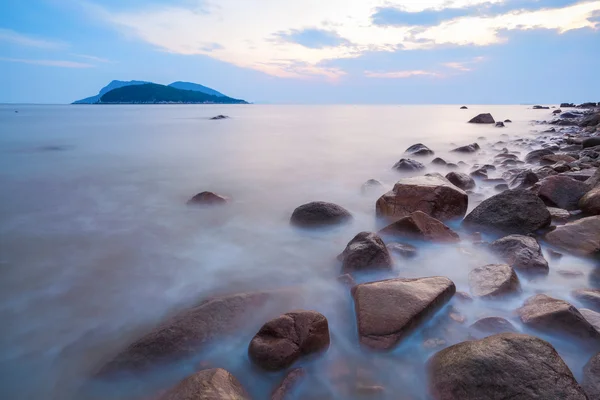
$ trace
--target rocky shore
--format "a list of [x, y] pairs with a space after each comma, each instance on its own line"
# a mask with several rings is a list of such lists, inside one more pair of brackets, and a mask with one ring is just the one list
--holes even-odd
[[[467, 166], [449, 163], [434, 155], [437, 150], [420, 143], [411, 146], [393, 167], [400, 174], [396, 184], [374, 202], [374, 215], [382, 226], [377, 232], [358, 232], [340, 251], [337, 261], [323, 260], [323, 265], [339, 269], [338, 285], [349, 287], [346, 308], [353, 308], [353, 314], [346, 323], [349, 329], [356, 325], [355, 344], [368, 354], [394, 351], [416, 332], [427, 332], [434, 315], [441, 324], [421, 345], [434, 353], [423, 367], [427, 372], [426, 390], [431, 400], [524, 399], [600, 399], [600, 288], [592, 283], [572, 293], [571, 298], [556, 298], [542, 292], [531, 296], [512, 310], [516, 325], [498, 315], [486, 315], [468, 326], [457, 305], [472, 302], [509, 302], [551, 271], [548, 257], [575, 256], [593, 260], [600, 271], [600, 137], [600, 104], [588, 103], [576, 108], [564, 102], [559, 109], [535, 106], [547, 119], [535, 123], [549, 128], [523, 137], [488, 143], [473, 143], [455, 147], [453, 155], [478, 155], [481, 163]], [[221, 338], [249, 328], [254, 332], [247, 342], [247, 352], [238, 354], [240, 359], [247, 358], [258, 374], [281, 373], [281, 382], [272, 388], [271, 399], [293, 399], [313, 365], [325, 362], [336, 337], [325, 314], [304, 308], [297, 295], [299, 287], [281, 290], [234, 294], [210, 299], [177, 314], [124, 349], [98, 370], [97, 379], [110, 380], [118, 373], [148, 371], [161, 364], [175, 362], [199, 354]], [[470, 293], [457, 291], [457, 284], [445, 276], [402, 277], [392, 275], [397, 258], [410, 259], [426, 245], [457, 246], [468, 241], [497, 259], [498, 263], [479, 265], [465, 273]], [[236, 376], [217, 365], [199, 369], [177, 384], [155, 396], [155, 400], [197, 400], [252, 399]], [[290, 211], [290, 223], [298, 232], [353, 223], [352, 211], [339, 205], [316, 200]], [[352, 379], [353, 388], [346, 390], [343, 398], [382, 398], [416, 400], [411, 394], [391, 393], [382, 383]], [[582, 370], [571, 370], [549, 338], [560, 337], [588, 356]], [[191, 199], [188, 204], [203, 207], [228, 207], [228, 197], [204, 191]], [[474, 201], [473, 190], [483, 183], [494, 188], [495, 195]], [[467, 122], [475, 124], [495, 124], [492, 114], [480, 114]], [[383, 188], [374, 178], [358, 189], [365, 193]], [[446, 174], [422, 172], [428, 163], [447, 170]], [[385, 279], [364, 281], [364, 273], [384, 274]], [[503, 124], [496, 124], [489, 129], [511, 129]], [[574, 306], [572, 298], [588, 308]]]

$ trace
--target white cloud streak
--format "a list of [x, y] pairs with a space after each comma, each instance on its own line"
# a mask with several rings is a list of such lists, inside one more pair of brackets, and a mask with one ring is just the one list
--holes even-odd
[[383, 72], [369, 71], [365, 71], [365, 76], [369, 78], [399, 79], [409, 78], [411, 77], [420, 76], [441, 77], [442, 75], [436, 72], [421, 70], [406, 70], [404, 71], [395, 71]]
[[92, 68], [95, 66], [91, 64], [76, 62], [64, 60], [54, 60], [34, 59], [30, 59], [8, 58], [0, 57], [0, 61], [4, 61], [9, 62], [30, 64], [35, 65], [55, 67], [70, 68]]
[[108, 59], [90, 55], [80, 54], [76, 54], [72, 53], [71, 56], [76, 57], [82, 58], [91, 61], [101, 63], [112, 63], [112, 61]]
[[27, 35], [8, 29], [4, 29], [0, 28], [0, 42], [7, 42], [16, 45], [20, 46], [33, 47], [45, 49], [62, 49], [68, 47], [67, 43], [60, 41], [46, 39], [33, 36]]

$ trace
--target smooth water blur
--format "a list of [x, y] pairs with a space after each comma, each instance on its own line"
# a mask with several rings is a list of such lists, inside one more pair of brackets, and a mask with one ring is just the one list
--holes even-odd
[[[217, 344], [197, 358], [166, 368], [156, 376], [90, 385], [89, 374], [127, 344], [175, 310], [210, 295], [289, 286], [303, 287], [304, 305], [327, 315], [332, 333], [332, 347], [319, 361], [307, 362], [310, 380], [299, 388], [298, 398], [348, 399], [357, 396], [334, 382], [344, 369], [386, 388], [389, 398], [425, 398], [423, 363], [435, 350], [422, 347], [423, 340], [444, 334], [462, 341], [469, 325], [482, 316], [504, 316], [525, 332], [514, 313], [526, 297], [541, 292], [569, 300], [572, 288], [590, 287], [591, 262], [567, 256], [550, 262], [550, 276], [522, 282], [523, 295], [500, 302], [461, 303], [456, 300], [390, 354], [372, 353], [359, 347], [349, 291], [336, 281], [339, 271], [335, 258], [357, 232], [377, 229], [374, 201], [404, 175], [390, 169], [408, 146], [421, 141], [449, 162], [490, 163], [496, 153], [490, 146], [499, 140], [532, 137], [538, 128], [529, 121], [550, 118], [549, 110], [532, 110], [524, 106], [470, 106], [468, 111], [455, 106], [53, 106], [0, 106], [0, 399], [131, 399], [150, 394], [193, 372], [200, 362], [229, 369], [257, 399], [265, 398], [281, 376], [256, 372], [247, 360], [246, 349], [253, 332], [246, 332]], [[419, 257], [409, 260], [397, 259], [393, 276], [414, 277], [443, 275], [453, 279], [459, 290], [468, 291], [467, 274], [473, 268], [497, 260], [465, 240], [460, 246], [419, 245]], [[349, 209], [356, 219], [349, 225], [325, 231], [300, 231], [289, 226], [289, 216], [296, 206], [315, 200], [332, 201]], [[552, 341], [578, 378], [589, 355], [560, 338], [543, 336]], [[230, 205], [208, 209], [189, 208], [184, 204], [192, 195], [207, 189], [233, 198]], [[480, 112], [491, 112], [497, 120], [512, 119], [505, 129], [465, 123]], [[477, 141], [483, 148], [482, 156], [451, 154], [449, 149]], [[470, 209], [494, 192], [492, 184], [481, 183], [470, 197]], [[364, 195], [360, 186], [371, 177], [383, 181], [385, 188]], [[449, 325], [444, 316], [451, 306], [467, 318], [464, 324]], [[583, 273], [580, 277], [566, 278], [556, 272], [561, 268]], [[216, 114], [228, 114], [232, 119], [213, 121], [208, 119]], [[530, 147], [512, 148], [524, 154]], [[448, 170], [428, 166], [428, 172]]]

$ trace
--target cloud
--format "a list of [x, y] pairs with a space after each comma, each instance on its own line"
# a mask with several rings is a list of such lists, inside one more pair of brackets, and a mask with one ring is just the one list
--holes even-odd
[[0, 28], [0, 41], [2, 41], [21, 46], [34, 47], [46, 49], [61, 49], [69, 46], [64, 42], [54, 40], [50, 40], [32, 36], [22, 34], [12, 30], [8, 29], [4, 29]]
[[5, 61], [9, 62], [31, 64], [36, 65], [56, 67], [69, 68], [93, 68], [94, 65], [86, 63], [62, 60], [53, 60], [31, 59], [5, 58], [0, 57], [0, 61]]
[[366, 71], [365, 70], [364, 75], [369, 78], [399, 79], [408, 78], [416, 76], [422, 76], [441, 77], [442, 75], [436, 72], [421, 70], [407, 70], [405, 71], [392, 71], [388, 72]]
[[108, 59], [90, 55], [80, 54], [76, 54], [72, 53], [71, 56], [77, 57], [85, 59], [96, 62], [103, 63], [112, 63], [112, 61]]
[[373, 24], [384, 26], [424, 26], [435, 25], [445, 20], [469, 15], [470, 8], [434, 10], [426, 10], [418, 12], [409, 12], [393, 7], [380, 7], [376, 11], [372, 16]]
[[208, 52], [210, 52], [216, 50], [221, 50], [225, 48], [220, 44], [218, 43], [209, 43], [200, 48], [202, 49], [201, 50]]
[[274, 35], [280, 42], [284, 42], [295, 43], [308, 48], [315, 49], [319, 49], [329, 47], [346, 46], [351, 44], [348, 40], [344, 39], [340, 35], [333, 31], [311, 28], [313, 29], [307, 29], [299, 30], [295, 29], [288, 32], [279, 32]]
[[484, 61], [485, 57], [476, 57], [472, 59], [467, 61], [459, 62], [448, 62], [441, 64], [444, 66], [448, 68], [458, 70], [464, 72], [472, 71], [473, 68], [472, 65], [480, 62]]

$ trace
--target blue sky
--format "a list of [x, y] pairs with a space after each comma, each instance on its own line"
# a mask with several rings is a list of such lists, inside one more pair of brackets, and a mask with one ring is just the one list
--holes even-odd
[[179, 80], [200, 83], [234, 97], [256, 102], [287, 103], [541, 103], [600, 101], [600, 1], [546, 0], [439, 0], [417, 1], [367, 0], [132, 0], [1, 0], [0, 10], [0, 103], [66, 103], [95, 94], [113, 79], [150, 81], [166, 84]]

